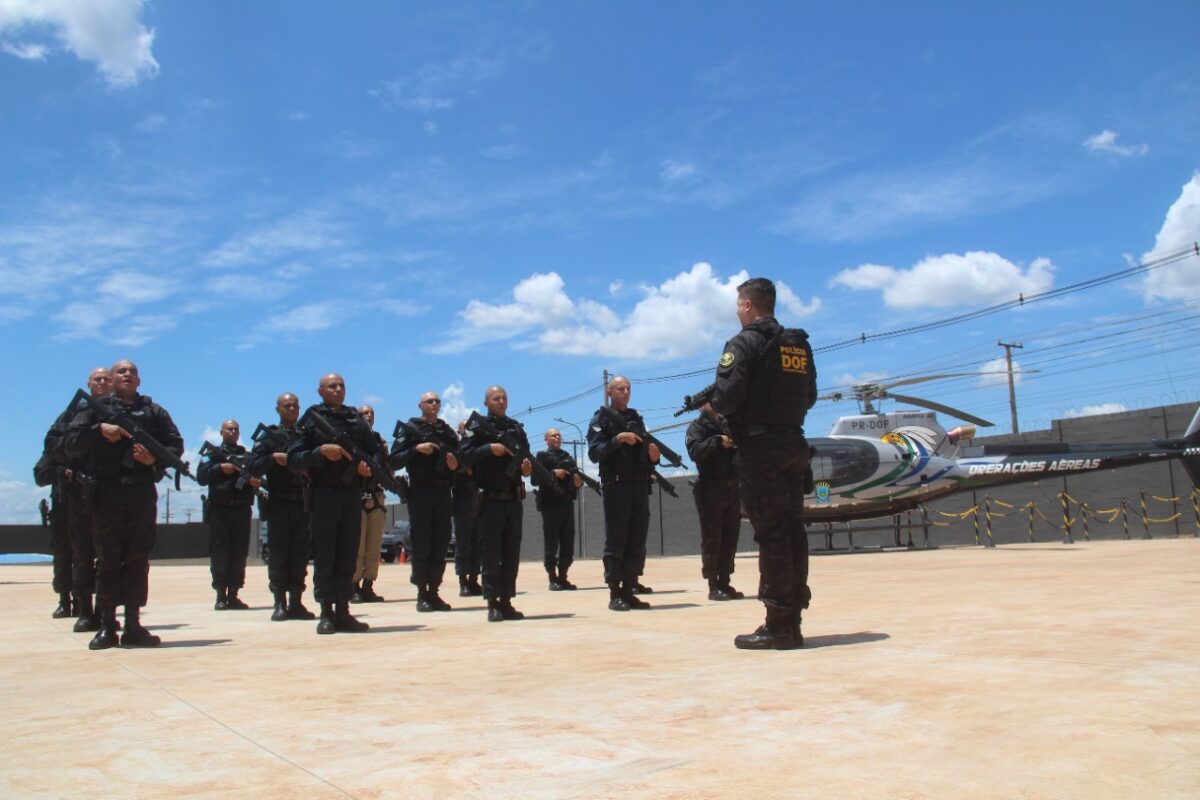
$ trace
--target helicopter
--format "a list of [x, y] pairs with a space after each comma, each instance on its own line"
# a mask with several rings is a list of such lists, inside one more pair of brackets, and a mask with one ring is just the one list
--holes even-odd
[[[959, 492], [1174, 459], [1180, 459], [1194, 484], [1200, 485], [1200, 407], [1182, 437], [1135, 443], [1074, 443], [969, 445], [979, 427], [991, 427], [991, 422], [947, 405], [889, 391], [896, 386], [956, 376], [949, 374], [906, 379], [888, 384], [865, 383], [853, 387], [852, 394], [859, 401], [861, 414], [837, 418], [825, 437], [809, 438], [813, 487], [804, 497], [805, 523], [843, 522], [892, 516]], [[929, 409], [881, 413], [874, 404], [886, 398]], [[947, 430], [938, 422], [936, 411], [969, 423]], [[685, 399], [684, 408], [695, 407], [703, 392]], [[839, 401], [844, 396], [837, 392], [818, 399]]]

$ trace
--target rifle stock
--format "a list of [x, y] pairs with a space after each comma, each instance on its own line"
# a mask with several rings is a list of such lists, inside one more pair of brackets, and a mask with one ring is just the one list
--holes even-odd
[[99, 402], [87, 392], [81, 389], [75, 394], [71, 407], [78, 408], [81, 400], [97, 415], [101, 422], [118, 426], [130, 434], [130, 441], [135, 444], [140, 444], [155, 457], [156, 462], [164, 471], [169, 468], [175, 470], [175, 485], [179, 491], [181, 474], [196, 480], [190, 469], [190, 465], [165, 447], [139, 424], [127, 414], [107, 407]]

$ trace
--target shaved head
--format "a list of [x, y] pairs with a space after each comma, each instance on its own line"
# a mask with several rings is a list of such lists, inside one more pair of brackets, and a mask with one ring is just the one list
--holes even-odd
[[280, 424], [285, 428], [290, 428], [294, 426], [299, 416], [299, 399], [295, 394], [286, 392], [281, 394], [277, 397], [276, 408], [280, 420]]

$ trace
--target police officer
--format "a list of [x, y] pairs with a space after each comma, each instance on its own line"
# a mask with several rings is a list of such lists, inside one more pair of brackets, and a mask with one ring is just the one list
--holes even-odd
[[[455, 546], [455, 569], [459, 584], [459, 597], [482, 596], [483, 589], [479, 581], [481, 570], [481, 545], [478, 518], [480, 500], [472, 469], [460, 464], [460, 468], [455, 472], [452, 496], [453, 502], [453, 526]], [[457, 427], [458, 437], [463, 437], [466, 421], [462, 420]]]
[[308, 514], [304, 500], [306, 476], [288, 469], [288, 448], [301, 436], [296, 424], [299, 417], [299, 400], [295, 394], [283, 393], [277, 397], [276, 408], [280, 422], [276, 425], [264, 426], [263, 432], [256, 441], [250, 456], [250, 471], [257, 475], [264, 475], [268, 494], [266, 503], [269, 587], [274, 599], [272, 621], [312, 620], [316, 616], [302, 604], [311, 545]]
[[445, 571], [445, 560], [451, 537], [453, 510], [452, 485], [458, 465], [458, 436], [446, 422], [438, 417], [442, 402], [437, 393], [432, 391], [421, 394], [418, 404], [420, 416], [408, 419], [407, 427], [399, 426], [391, 449], [390, 462], [394, 469], [406, 468], [409, 482], [408, 507], [412, 538], [411, 581], [417, 588], [417, 612], [450, 611], [452, 607], [438, 595]]
[[536, 474], [532, 475], [532, 483], [538, 487], [538, 507], [542, 516], [544, 540], [544, 563], [551, 591], [574, 590], [578, 587], [568, 580], [567, 573], [573, 561], [575, 533], [574, 520], [574, 501], [583, 481], [575, 472], [578, 468], [574, 458], [562, 449], [562, 437], [559, 429], [549, 428], [544, 435], [547, 448], [534, 456], [556, 478], [552, 486], [541, 485]]
[[[506, 471], [516, 456], [495, 438], [468, 423], [460, 451], [463, 464], [473, 469], [481, 495], [479, 518], [482, 548], [483, 591], [488, 603], [488, 621], [493, 622], [524, 619], [524, 615], [513, 607], [511, 600], [515, 596], [522, 534], [524, 486], [521, 477], [532, 473], [532, 465], [527, 458], [521, 461], [518, 473], [510, 477]], [[522, 425], [506, 415], [508, 400], [506, 390], [499, 386], [490, 386], [485, 393], [486, 419], [500, 434], [515, 430], [524, 450], [528, 451], [528, 442]]]
[[733, 588], [730, 584], [740, 530], [741, 514], [735, 458], [736, 450], [725, 428], [728, 424], [714, 413], [701, 413], [687, 428], [686, 445], [689, 456], [697, 466], [699, 474], [692, 490], [700, 521], [701, 540], [702, 576], [709, 582], [709, 600], [724, 601], [743, 598], [744, 594]]
[[753, 527], [759, 548], [760, 598], [766, 606], [766, 622], [752, 633], [735, 637], [735, 646], [742, 649], [792, 649], [802, 646], [801, 614], [812, 596], [808, 586], [808, 543], [803, 521], [803, 495], [810, 450], [802, 429], [806, 413], [816, 400], [816, 372], [806, 332], [782, 327], [774, 317], [776, 294], [774, 283], [764, 278], [753, 278], [738, 286], [737, 316], [744, 328], [727, 343], [719, 362], [711, 408], [729, 420], [737, 448], [741, 499]]
[[[251, 509], [261, 482], [257, 477], [243, 477], [243, 468], [248, 472], [245, 447], [239, 444], [240, 426], [236, 420], [228, 419], [220, 427], [221, 445], [201, 462], [197, 471], [197, 483], [210, 488], [207, 505], [210, 536], [210, 569], [213, 587], [216, 592], [215, 610], [245, 610], [250, 607], [237, 596], [244, 584], [250, 533]], [[232, 462], [237, 459], [242, 468]]]
[[[95, 557], [92, 516], [92, 492], [95, 483], [88, 460], [68, 458], [64, 447], [67, 430], [72, 418], [83, 409], [72, 406], [61, 413], [45, 435], [43, 455], [35, 469], [35, 479], [38, 485], [50, 485], [53, 505], [50, 509], [51, 549], [54, 559], [53, 586], [61, 602], [51, 615], [58, 619], [75, 612], [77, 617], [74, 628], [75, 632], [90, 632], [99, 629], [99, 620], [93, 608], [93, 594], [95, 590]], [[111, 372], [106, 368], [95, 368], [88, 376], [87, 389], [94, 398], [102, 398], [112, 393]]]
[[[157, 495], [155, 485], [165, 472], [156, 463], [156, 457], [141, 444], [130, 443], [131, 434], [119, 426], [102, 422], [90, 407], [73, 416], [64, 442], [68, 457], [91, 461], [97, 483], [94, 500], [94, 538], [97, 555], [96, 596], [101, 625], [89, 644], [92, 650], [108, 649], [118, 644], [115, 607], [125, 605], [125, 626], [118, 643], [131, 647], [157, 646], [161, 640], [140, 625], [140, 609], [147, 603], [149, 559], [156, 535]], [[123, 359], [112, 366], [113, 394], [98, 401], [121, 410], [138, 422], [149, 435], [176, 457], [183, 455], [184, 442], [168, 412], [148, 397], [138, 393], [140, 378], [136, 364]]]
[[660, 456], [657, 446], [645, 440], [646, 427], [639, 413], [630, 407], [631, 387], [628, 378], [618, 376], [610, 381], [606, 391], [612, 408], [598, 410], [590, 422], [587, 437], [590, 459], [599, 465], [605, 517], [604, 573], [610, 592], [609, 609], [616, 611], [650, 608], [648, 604], [634, 594], [645, 564], [647, 535], [649, 527], [649, 497], [651, 490], [651, 473]]
[[[373, 586], [378, 577], [383, 532], [387, 519], [386, 495], [384, 489], [376, 482], [365, 478], [362, 490], [362, 511], [360, 527], [360, 538], [356, 566], [353, 578], [353, 591], [350, 602], [384, 602], [384, 598], [375, 592]], [[373, 430], [376, 415], [371, 405], [364, 405], [359, 408], [360, 417], [372, 430], [373, 445], [385, 463], [387, 459], [387, 446], [381, 436]]]
[[345, 405], [346, 384], [340, 374], [330, 372], [320, 379], [318, 390], [323, 402], [309, 407], [301, 421], [301, 433], [289, 447], [287, 455], [288, 468], [297, 474], [307, 471], [312, 481], [311, 524], [315, 594], [322, 607], [316, 633], [366, 632], [370, 625], [354, 618], [349, 609], [359, 545], [362, 510], [362, 479], [371, 477], [370, 467], [364, 461], [356, 461], [352, 454], [319, 430], [315, 422], [308, 421], [308, 414], [320, 414], [339, 435], [345, 435], [364, 452], [378, 445], [376, 437], [354, 407]]

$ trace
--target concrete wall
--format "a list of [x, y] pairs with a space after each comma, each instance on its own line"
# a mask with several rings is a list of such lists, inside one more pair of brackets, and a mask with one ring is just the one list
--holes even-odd
[[[1142, 537], [1140, 490], [1149, 497], [1179, 497], [1174, 503], [1148, 499], [1147, 516], [1160, 519], [1180, 515], [1172, 523], [1150, 525], [1152, 537], [1193, 535], [1198, 531], [1190, 497], [1192, 482], [1178, 462], [1169, 462], [990, 489], [987, 498], [1019, 507], [1034, 501], [1034, 540], [1043, 541], [1062, 539], [1058, 492], [1063, 491], [1094, 509], [1117, 509], [1125, 500], [1131, 537]], [[1182, 436], [1197, 407], [1193, 404], [1181, 404], [1106, 415], [1054, 421], [1050, 429], [1010, 435], [975, 438], [972, 444], [1052, 442], [1130, 442]], [[678, 500], [656, 490], [651, 498], [651, 521], [647, 550], [652, 555], [683, 555], [699, 553], [699, 528], [687, 476], [670, 476], [679, 494]], [[935, 545], [975, 543], [974, 517], [957, 522], [936, 512], [958, 513], [984, 503], [983, 493], [956, 495], [930, 507], [930, 519], [950, 526], [932, 526], [930, 536]], [[207, 557], [208, 551], [207, 528], [201, 523], [159, 525], [154, 558]], [[602, 499], [586, 487], [577, 514], [577, 557], [598, 558], [604, 545]], [[0, 526], [0, 553], [49, 551], [49, 529], [38, 526]], [[855, 545], [863, 547], [906, 545], [910, 531], [904, 529], [897, 538], [891, 519], [855, 523], [851, 528]], [[996, 515], [992, 521], [992, 540], [1000, 544], [1029, 541], [1029, 513], [1012, 513], [998, 502], [991, 505]], [[522, 559], [541, 561], [543, 548], [540, 519], [532, 493], [526, 498]], [[1092, 517], [1088, 533], [1094, 538], [1124, 538], [1125, 532], [1119, 513], [1111, 523]], [[810, 544], [816, 552], [830, 543], [823, 527], [810, 530]], [[837, 526], [832, 537], [833, 549], [843, 549], [849, 544], [845, 526]], [[919, 547], [925, 542], [919, 514], [913, 513], [912, 541]], [[752, 529], [743, 521], [740, 549], [754, 550]], [[388, 508], [391, 519], [407, 519], [407, 506], [397, 505]], [[1071, 530], [1076, 539], [1084, 538], [1083, 522], [1077, 519]], [[257, 553], [257, 519], [252, 526], [252, 559]], [[986, 540], [986, 520], [980, 515], [980, 537]], [[1078, 518], [1078, 507], [1071, 506], [1071, 517]]]

